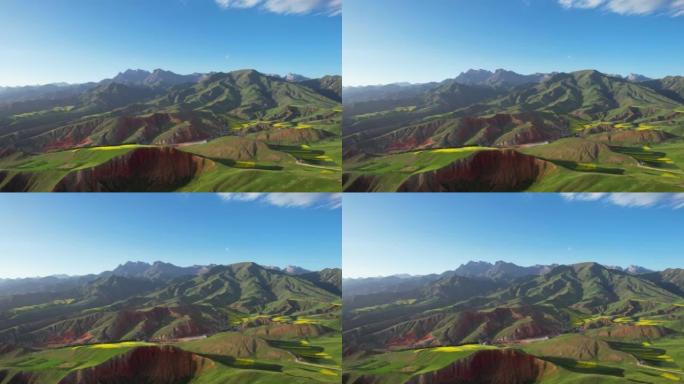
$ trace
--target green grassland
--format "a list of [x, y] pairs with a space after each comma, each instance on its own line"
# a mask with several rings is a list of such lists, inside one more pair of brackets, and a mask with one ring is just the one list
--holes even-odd
[[442, 168], [454, 162], [465, 158], [477, 152], [489, 149], [482, 147], [464, 147], [462, 148], [453, 148], [422, 150], [411, 151], [382, 156], [372, 157], [366, 160], [356, 163], [345, 164], [345, 172], [352, 176], [371, 175], [380, 179], [376, 192], [389, 192], [394, 191], [410, 176]]
[[[202, 81], [169, 87], [132, 87], [118, 83], [103, 83], [86, 90], [68, 105], [37, 103], [35, 112], [9, 108], [0, 112], [0, 190], [49, 191], [68, 174], [102, 165], [139, 147], [160, 147], [169, 146], [220, 162], [209, 172], [197, 175], [183, 186], [171, 185], [167, 189], [189, 191], [263, 192], [276, 191], [322, 192], [340, 191], [341, 169], [341, 104], [334, 87], [341, 85], [339, 78], [329, 77], [301, 83], [288, 82], [253, 70], [213, 74]], [[252, 140], [264, 145], [299, 147], [297, 151], [272, 149], [270, 156], [263, 156], [239, 139]], [[103, 151], [94, 151], [87, 147], [101, 147]]]
[[[179, 190], [184, 191], [233, 191], [237, 192], [286, 191], [336, 192], [340, 190], [341, 166], [341, 143], [339, 139], [328, 140], [307, 145], [285, 147], [276, 145], [271, 146], [271, 158], [258, 158], [243, 160], [234, 160], [229, 157], [211, 155], [223, 146], [230, 154], [234, 137], [224, 137], [202, 144], [178, 148], [181, 150], [201, 156], [217, 162], [217, 167], [201, 173]], [[31, 179], [29, 191], [50, 191], [63, 178], [71, 172], [95, 167], [104, 164], [137, 148], [160, 146], [130, 144], [115, 146], [71, 149], [27, 156], [12, 156], [0, 159], [0, 172], [5, 172], [8, 176], [4, 180], [0, 178], [0, 191], [13, 175], [26, 175]]]
[[[328, 383], [339, 382], [342, 361], [341, 300], [338, 293], [319, 282], [262, 267], [253, 263], [238, 263], [233, 265], [213, 267], [205, 274], [147, 280], [104, 275], [78, 288], [27, 298], [17, 294], [8, 297], [21, 299], [15, 304], [3, 296], [0, 322], [0, 384], [14, 383], [24, 375], [37, 383], [57, 383], [64, 377], [82, 369], [110, 364], [126, 364], [132, 357], [135, 362], [141, 356], [163, 356], [158, 360], [150, 360], [149, 364], [163, 363], [166, 353], [179, 353], [174, 348], [187, 352], [191, 358], [202, 361], [199, 371], [193, 372], [192, 383]], [[328, 270], [320, 275], [335, 279], [340, 270]]]
[[[241, 331], [228, 331], [201, 338], [165, 342], [145, 341], [128, 341], [59, 347], [40, 350], [28, 350], [10, 351], [0, 357], [0, 383], [6, 384], [1, 373], [5, 372], [8, 379], [21, 372], [29, 374], [41, 383], [56, 384], [71, 372], [100, 365], [140, 347], [173, 346], [210, 360], [213, 364], [191, 379], [188, 383], [240, 383], [244, 382], [267, 383], [335, 383], [340, 381], [342, 360], [342, 342], [340, 330], [339, 313], [299, 316], [256, 315], [241, 317]], [[280, 334], [272, 336], [256, 336], [250, 331], [279, 326], [283, 324], [300, 325], [323, 325], [326, 330], [321, 336], [297, 336], [295, 332]], [[267, 318], [272, 321], [271, 325], [251, 325], [250, 321]]]
[[345, 372], [349, 372], [352, 378], [366, 375], [380, 377], [379, 383], [395, 383], [399, 384], [405, 382], [416, 375], [441, 369], [480, 350], [486, 350], [497, 349], [497, 347], [480, 345], [464, 345], [462, 346], [429, 348], [376, 354], [356, 361], [345, 362]]
[[[412, 98], [409, 107], [404, 106], [409, 101], [386, 99], [353, 102], [345, 118], [344, 140], [348, 156], [345, 160], [345, 190], [355, 192], [367, 191], [392, 192], [408, 178], [417, 174], [424, 174], [424, 178], [414, 178], [408, 188], [422, 190], [444, 184], [442, 189], [463, 188], [458, 180], [443, 179], [449, 172], [425, 174], [443, 168], [464, 159], [439, 157], [428, 165], [418, 158], [414, 164], [395, 149], [432, 151], [436, 149], [455, 150], [470, 145], [490, 146], [514, 150], [551, 163], [555, 168], [531, 179], [513, 180], [502, 175], [526, 174], [528, 158], [517, 163], [479, 163], [482, 175], [492, 171], [501, 176], [474, 186], [473, 191], [607, 192], [656, 191], [684, 191], [684, 171], [681, 154], [684, 149], [684, 116], [681, 97], [664, 91], [669, 85], [658, 86], [659, 80], [648, 83], [633, 83], [596, 71], [588, 70], [554, 75], [543, 81], [518, 87], [490, 89], [484, 86], [473, 87], [450, 80], [438, 84]], [[477, 176], [479, 169], [468, 169], [468, 174]]]
[[[512, 350], [535, 357], [538, 365], [545, 366], [533, 382], [548, 383], [666, 383], [684, 380], [684, 304], [677, 290], [669, 291], [656, 284], [658, 273], [651, 275], [631, 275], [607, 269], [595, 263], [584, 263], [558, 267], [543, 276], [518, 280], [509, 285], [475, 297], [468, 292], [470, 283], [485, 293], [487, 285], [467, 279], [445, 279], [431, 284], [425, 291], [431, 293], [393, 301], [384, 296], [376, 303], [389, 303], [345, 310], [345, 337], [350, 337], [349, 354], [345, 356], [345, 377], [349, 381], [381, 383], [430, 382], [433, 373], [439, 371], [442, 381], [467, 371], [469, 375], [488, 374], [482, 370], [484, 362], [501, 374], [515, 367], [515, 360], [503, 360], [498, 365], [493, 359], [514, 359]], [[445, 301], [433, 300], [440, 287], [453, 287], [452, 297]], [[538, 336], [519, 334], [528, 329], [547, 329]], [[474, 353], [482, 353], [482, 360], [468, 359]], [[457, 362], [458, 369], [443, 370]], [[676, 280], [678, 273], [666, 274]], [[438, 357], [427, 352], [443, 352]], [[456, 292], [466, 292], [462, 297]]]
[[[191, 380], [190, 383], [234, 383], [247, 382], [270, 383], [339, 383], [341, 340], [340, 336], [331, 336], [288, 341], [276, 341], [260, 347], [254, 355], [236, 357], [230, 354], [233, 343], [244, 340], [242, 335], [227, 332], [199, 340], [166, 344], [178, 347], [186, 351], [195, 353], [214, 362], [213, 366]], [[161, 345], [157, 343], [141, 342], [122, 342], [115, 343], [58, 348], [10, 356], [0, 356], [0, 371], [8, 371], [11, 378], [15, 372], [31, 372], [41, 384], [56, 384], [70, 372], [99, 365], [138, 347]], [[304, 346], [302, 350], [294, 354], [289, 344], [300, 344]], [[310, 359], [298, 359], [298, 354], [314, 356]], [[323, 358], [317, 356], [336, 356]]]
[[[653, 192], [684, 191], [684, 140], [672, 140], [657, 144], [634, 146], [607, 146], [598, 158], [592, 161], [578, 161], [574, 155], [559, 154], [558, 148], [567, 148], [577, 144], [576, 139], [562, 139], [554, 143], [527, 148], [515, 149], [521, 152], [552, 163], [557, 167], [528, 187], [528, 191], [545, 192], [569, 192], [573, 191], [604, 192], [618, 191]], [[478, 147], [462, 147], [413, 151], [379, 156], [370, 156], [359, 161], [352, 160], [345, 164], [345, 171], [351, 181], [360, 176], [373, 176], [377, 181], [373, 189], [378, 192], [389, 192], [394, 191], [411, 176], [440, 169], [488, 148]], [[578, 148], [574, 153], [581, 153], [582, 149]]]
[[499, 346], [479, 345], [470, 345], [390, 352], [386, 352], [360, 358], [350, 357], [349, 362], [345, 362], [345, 372], [351, 380], [362, 376], [373, 377], [375, 383], [388, 384], [403, 383], [418, 375], [439, 370], [467, 357], [480, 350], [486, 350], [511, 348], [518, 349], [553, 364], [556, 368], [552, 373], [544, 377], [539, 383], [618, 383], [625, 382], [670, 383], [684, 380], [684, 336], [676, 336], [645, 343], [608, 342], [609, 350], [605, 352], [606, 361], [601, 359], [582, 360], [564, 356], [563, 352], [554, 353], [556, 346], [563, 344], [562, 352], [573, 342], [573, 335], [564, 335], [553, 339], [522, 345]]

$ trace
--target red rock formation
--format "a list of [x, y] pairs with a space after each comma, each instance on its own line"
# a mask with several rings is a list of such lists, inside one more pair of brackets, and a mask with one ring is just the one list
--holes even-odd
[[121, 339], [135, 330], [137, 332], [135, 337], [144, 338], [149, 338], [161, 329], [174, 322], [174, 329], [167, 329], [166, 333], [162, 335], [158, 335], [157, 340], [170, 340], [188, 337], [200, 336], [214, 331], [213, 329], [209, 329], [195, 321], [192, 311], [181, 308], [156, 307], [150, 310], [125, 310], [118, 312], [111, 326], [107, 331], [107, 335], [110, 339], [115, 340]]
[[296, 338], [317, 337], [330, 331], [324, 327], [319, 325], [303, 324], [282, 324], [274, 326], [261, 327], [254, 330], [254, 335], [275, 338]]
[[675, 136], [667, 132], [656, 130], [620, 130], [618, 131], [608, 132], [594, 136], [593, 139], [599, 141], [611, 144], [656, 144], [676, 137]]
[[38, 376], [34, 373], [30, 372], [19, 372], [14, 375], [6, 384], [42, 384], [42, 382]]
[[204, 169], [215, 166], [215, 163], [207, 159], [171, 148], [138, 148], [93, 168], [72, 172], [61, 180], [53, 189], [57, 192], [103, 192], [112, 191], [131, 192], [172, 191], [186, 184]]
[[517, 350], [509, 349], [505, 350], [486, 350], [477, 352], [442, 369], [416, 376], [407, 381], [406, 384], [433, 384], [472, 383], [521, 384], [536, 382], [546, 375], [555, 371], [556, 367], [552, 364]]
[[256, 140], [262, 141], [275, 144], [305, 144], [317, 142], [335, 136], [334, 134], [323, 130], [311, 128], [304, 129], [288, 128], [272, 130], [265, 131], [255, 136]]
[[465, 117], [461, 119], [438, 119], [395, 130], [375, 137], [362, 143], [360, 148], [368, 152], [383, 153], [400, 152], [419, 149], [442, 147], [456, 147], [475, 144], [483, 146], [514, 146], [556, 140], [568, 134], [567, 122], [559, 118], [555, 118], [534, 113], [518, 113], [516, 114], [499, 114], [489, 117]]
[[664, 337], [675, 332], [665, 327], [657, 326], [620, 325], [616, 326], [603, 328], [597, 331], [596, 335], [600, 337], [614, 338], [632, 340], [652, 340]]
[[171, 346], [151, 346], [136, 348], [122, 355], [115, 357], [100, 365], [75, 371], [71, 373], [59, 382], [59, 384], [118, 384], [133, 383], [166, 384], [185, 383], [203, 370], [214, 366], [214, 362], [198, 355]]
[[540, 179], [547, 173], [555, 169], [555, 165], [549, 162], [511, 150], [484, 150], [437, 170], [414, 175], [408, 179], [398, 188], [398, 192], [489, 192], [522, 191]]
[[32, 181], [32, 175], [29, 173], [14, 173], [7, 171], [0, 171], [0, 192], [29, 192], [31, 187]]
[[380, 183], [380, 178], [377, 176], [368, 174], [359, 176], [355, 178], [349, 183], [349, 179], [353, 176], [349, 173], [343, 174], [342, 182], [345, 187], [345, 192], [370, 192], [374, 191], [376, 186]]

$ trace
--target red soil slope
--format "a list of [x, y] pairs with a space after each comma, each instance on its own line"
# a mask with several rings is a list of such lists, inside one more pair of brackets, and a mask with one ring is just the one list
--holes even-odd
[[139, 148], [93, 168], [81, 170], [71, 173], [61, 180], [54, 188], [54, 192], [96, 192], [119, 191], [125, 192], [138, 191], [171, 191], [189, 182], [202, 170], [213, 167], [215, 163], [207, 159], [171, 148]]
[[555, 165], [549, 162], [511, 150], [493, 151], [487, 150], [478, 152], [467, 158], [459, 160], [447, 166], [437, 170], [419, 174], [412, 176], [399, 187], [398, 192], [473, 192], [477, 191], [486, 192], [520, 191], [525, 189], [540, 179], [548, 172], [557, 169]]

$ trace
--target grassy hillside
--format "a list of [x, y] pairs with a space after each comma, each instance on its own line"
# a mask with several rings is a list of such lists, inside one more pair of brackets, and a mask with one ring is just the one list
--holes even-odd
[[[122, 175], [111, 175], [111, 168], [124, 160], [116, 158], [139, 146], [159, 149], [176, 148], [218, 162], [207, 175], [199, 171], [190, 175], [175, 175], [180, 181], [159, 187], [155, 177], [174, 168], [173, 163], [146, 172], [133, 164], [128, 164], [135, 190], [254, 191], [339, 191], [341, 172], [341, 106], [339, 96], [340, 78], [333, 76], [301, 83], [288, 81], [251, 70], [207, 75], [194, 82], [141, 84], [125, 84], [108, 81], [84, 89], [78, 99], [63, 100], [65, 105], [33, 110], [7, 108], [0, 110], [0, 189], [8, 191], [49, 191], [68, 176], [83, 178], [77, 171], [92, 170], [101, 177], [122, 178]], [[112, 185], [112, 181], [90, 180], [91, 186]], [[110, 152], [95, 155], [89, 151], [105, 149]], [[115, 184], [124, 184], [126, 180], [119, 180]]]
[[334, 284], [339, 285], [340, 270], [321, 270], [319, 278], [295, 276], [250, 263], [218, 266], [199, 274], [149, 278], [104, 274], [84, 282], [81, 286], [49, 289], [41, 293], [18, 294], [0, 298], [0, 383], [24, 382], [65, 383], [88, 377], [93, 382], [138, 382], [165, 383], [206, 382], [315, 383], [340, 382], [342, 349], [340, 315], [341, 297]]
[[429, 382], [438, 378], [444, 382], [454, 381], [491, 382], [507, 375], [510, 383], [640, 382], [663, 383], [683, 380], [684, 356], [681, 345], [684, 338], [684, 299], [678, 286], [680, 270], [634, 275], [592, 263], [559, 266], [538, 275], [523, 276], [501, 285], [484, 277], [449, 276], [425, 281], [421, 289], [397, 290], [354, 297], [354, 306], [344, 310], [345, 364], [344, 382], [401, 383]]
[[[676, 154], [682, 146], [684, 131], [684, 102], [679, 94], [680, 78], [667, 78], [660, 81], [637, 83], [591, 70], [550, 75], [542, 80], [511, 86], [464, 85], [453, 79], [432, 86], [411, 101], [412, 105], [390, 106], [378, 100], [352, 102], [344, 116], [344, 189], [350, 191], [540, 191], [680, 191], [684, 189], [682, 162]], [[526, 160], [494, 159], [476, 164], [457, 156], [418, 160], [414, 168], [404, 166], [406, 153], [466, 150], [474, 146], [511, 150], [549, 164], [541, 174], [524, 180]], [[508, 178], [487, 176], [498, 172], [514, 174]], [[449, 180], [455, 168], [464, 171]], [[473, 182], [466, 175], [473, 175]]]

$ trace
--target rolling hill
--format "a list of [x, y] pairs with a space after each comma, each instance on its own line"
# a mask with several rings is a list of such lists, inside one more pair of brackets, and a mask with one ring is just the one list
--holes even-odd
[[656, 80], [608, 75], [592, 70], [563, 73], [523, 75], [504, 70], [494, 72], [473, 70], [442, 82], [417, 85], [393, 85], [344, 89], [352, 97], [344, 101], [343, 133], [345, 170], [343, 181], [345, 190], [352, 191], [677, 191], [684, 190], [681, 152], [684, 129], [684, 104], [681, 76]]
[[[341, 118], [341, 78], [337, 76], [295, 81], [250, 70], [217, 73], [182, 75], [159, 69], [152, 71], [128, 70], [98, 83], [0, 89], [0, 191], [119, 191], [123, 190], [142, 191], [338, 191], [341, 172], [340, 122]], [[155, 164], [141, 169], [141, 161]]]
[[[250, 263], [182, 268], [166, 263], [125, 263], [114, 270], [86, 277], [53, 277], [63, 283], [35, 285], [33, 290], [26, 288], [20, 293], [0, 292], [0, 383], [38, 382], [43, 383], [116, 383], [139, 382], [153, 383], [220, 382], [236, 383], [251, 380], [260, 382], [319, 383], [339, 381], [341, 361], [340, 295], [339, 290], [341, 270], [331, 269], [298, 275]], [[22, 279], [21, 283], [30, 287], [32, 279]]]
[[[471, 262], [456, 269], [418, 281], [418, 277], [404, 277], [403, 288], [385, 283], [397, 277], [366, 279], [363, 289], [358, 288], [359, 281], [345, 279], [344, 284], [357, 285], [354, 295], [344, 295], [343, 317], [345, 366], [344, 383], [419, 383], [478, 382], [486, 383], [635, 382], [664, 383], [683, 378], [684, 298], [679, 287], [681, 270], [671, 269], [659, 273], [636, 268], [606, 267], [596, 263], [526, 267], [500, 262], [495, 264]], [[504, 270], [499, 275], [490, 272]]]

